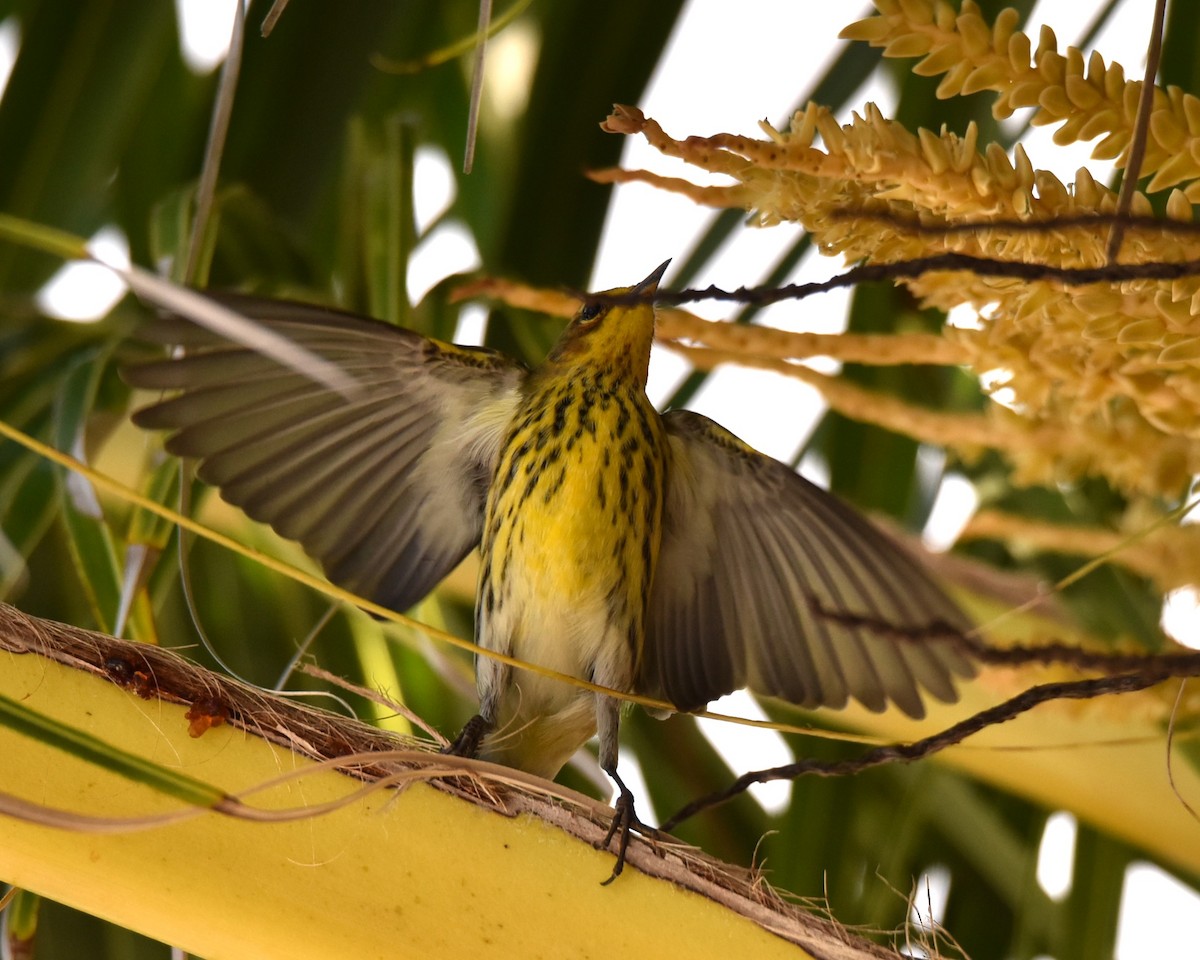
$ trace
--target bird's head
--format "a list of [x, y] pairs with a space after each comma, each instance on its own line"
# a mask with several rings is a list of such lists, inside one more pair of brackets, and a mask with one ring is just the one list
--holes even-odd
[[[547, 365], [552, 367], [595, 365], [627, 370], [644, 386], [646, 381], [650, 350], [654, 331], [654, 304], [648, 300], [617, 304], [596, 300], [585, 301], [547, 357]], [[671, 260], [667, 260], [637, 285], [604, 291], [602, 296], [654, 293]]]

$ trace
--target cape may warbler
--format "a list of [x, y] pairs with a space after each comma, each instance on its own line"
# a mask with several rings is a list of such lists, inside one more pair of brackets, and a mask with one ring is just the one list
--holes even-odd
[[[842, 706], [852, 697], [876, 711], [892, 702], [909, 715], [923, 715], [922, 688], [943, 701], [956, 698], [952, 678], [974, 673], [960, 643], [965, 619], [916, 562], [850, 508], [698, 414], [679, 409], [660, 416], [644, 393], [655, 318], [651, 302], [584, 304], [542, 365], [533, 371], [494, 350], [452, 345], [368, 319], [297, 304], [227, 297], [226, 303], [342, 367], [360, 386], [351, 399], [188, 323], [167, 323], [162, 338], [187, 347], [183, 357], [136, 367], [127, 376], [135, 386], [181, 392], [139, 412], [137, 424], [174, 431], [166, 446], [177, 455], [199, 458], [199, 474], [228, 500], [303, 545], [335, 582], [399, 611], [414, 605], [478, 543], [481, 553], [475, 632], [479, 645], [605, 686], [664, 699], [687, 711], [743, 686], [807, 707]], [[620, 787], [618, 810], [623, 842], [633, 821], [632, 798], [617, 776], [618, 701], [482, 657], [476, 661], [481, 710], [457, 742], [458, 748], [550, 778], [598, 730], [601, 765]], [[610, 293], [654, 293], [665, 264], [635, 287]]]

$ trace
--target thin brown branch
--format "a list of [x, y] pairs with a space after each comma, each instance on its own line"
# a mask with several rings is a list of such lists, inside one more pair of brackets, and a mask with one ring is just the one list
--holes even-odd
[[204, 255], [206, 234], [210, 227], [221, 163], [225, 147], [240, 71], [244, 45], [245, 9], [239, 2], [235, 8], [229, 48], [222, 68], [213, 108], [203, 162], [195, 194], [192, 226], [188, 243], [183, 282], [188, 285], [207, 286], [207, 267], [204, 268], [204, 276], [200, 276]]
[[748, 772], [723, 789], [704, 796], [686, 805], [663, 823], [661, 830], [669, 831], [698, 813], [724, 803], [742, 793], [754, 784], [811, 775], [830, 777], [853, 775], [870, 768], [892, 763], [908, 763], [922, 759], [955, 745], [988, 727], [1009, 721], [1043, 703], [1068, 699], [1089, 699], [1109, 694], [1134, 692], [1148, 688], [1174, 676], [1200, 676], [1200, 655], [1190, 656], [1184, 655], [1162, 663], [1155, 669], [1082, 680], [1053, 682], [1035, 686], [1008, 700], [973, 715], [931, 736], [909, 743], [890, 744], [874, 748], [856, 758], [834, 761], [808, 759], [772, 768]]
[[265, 16], [260, 26], [260, 34], [263, 38], [267, 38], [273, 30], [288, 4], [289, 0], [274, 0], [271, 7]]
[[704, 300], [713, 300], [762, 305], [806, 297], [868, 282], [911, 279], [933, 272], [966, 271], [980, 276], [1011, 278], [1029, 281], [1056, 281], [1069, 288], [1099, 283], [1118, 283], [1133, 280], [1171, 280], [1200, 275], [1200, 259], [1111, 264], [1099, 267], [1065, 267], [1017, 261], [1009, 261], [954, 252], [949, 252], [925, 257], [889, 263], [860, 265], [825, 281], [770, 287], [740, 287], [731, 291], [715, 286], [677, 291], [660, 290], [652, 294], [599, 294], [571, 289], [570, 294], [586, 302], [624, 305], [644, 301], [674, 305]]
[[829, 218], [836, 221], [865, 220], [882, 223], [915, 235], [944, 236], [975, 233], [981, 230], [995, 230], [1012, 233], [1040, 233], [1074, 227], [1111, 226], [1119, 224], [1126, 228], [1151, 230], [1159, 234], [1200, 235], [1200, 223], [1151, 215], [1110, 212], [1083, 213], [1042, 219], [999, 218], [964, 221], [953, 223], [927, 223], [914, 216], [889, 211], [846, 208], [829, 212]]
[[473, 169], [483, 85], [486, 49], [488, 42], [492, 5], [491, 0], [479, 0], [479, 12], [473, 66], [463, 167], [463, 174], [470, 174]]
[[[1155, 90], [1154, 81], [1157, 74], [1161, 53], [1166, 0], [1156, 0], [1155, 10], [1145, 71], [1140, 94], [1134, 129], [1117, 203], [1117, 213], [1120, 218], [1129, 213], [1144, 159]], [[1123, 221], [1119, 219], [1113, 224], [1106, 249], [1106, 256], [1109, 263], [1116, 262], [1124, 236]]]
[[983, 662], [994, 665], [1059, 664], [1110, 674], [1125, 672], [1163, 673], [1164, 678], [1170, 676], [1200, 676], [1200, 653], [1186, 652], [1164, 654], [1111, 652], [1087, 650], [1070, 644], [1058, 643], [1031, 645], [1013, 645], [1000, 648], [988, 647], [978, 641], [969, 640], [970, 654]]

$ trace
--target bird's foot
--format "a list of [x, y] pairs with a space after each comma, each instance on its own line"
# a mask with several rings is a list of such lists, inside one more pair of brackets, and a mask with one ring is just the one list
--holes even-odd
[[635, 830], [640, 834], [647, 836], [657, 835], [658, 831], [641, 822], [636, 816], [635, 809], [634, 796], [615, 772], [609, 770], [609, 774], [618, 786], [619, 794], [614, 806], [615, 814], [604, 839], [597, 845], [597, 849], [608, 849], [614, 838], [618, 840], [615, 863], [611, 875], [601, 885], [609, 885], [622, 873], [625, 863], [631, 832]]
[[444, 754], [469, 758], [473, 758], [477, 756], [482, 739], [490, 731], [492, 724], [480, 714], [476, 714], [466, 723], [456, 739], [440, 752]]

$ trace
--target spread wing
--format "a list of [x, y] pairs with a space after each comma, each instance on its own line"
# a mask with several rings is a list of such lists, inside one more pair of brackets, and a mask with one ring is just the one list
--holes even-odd
[[685, 410], [665, 415], [671, 453], [662, 545], [651, 596], [639, 690], [692, 710], [741, 686], [806, 707], [842, 707], [851, 696], [876, 712], [892, 701], [912, 717], [923, 716], [922, 689], [947, 702], [957, 697], [951, 678], [972, 676], [976, 670], [957, 641], [970, 626], [963, 615], [907, 553], [840, 500], [807, 482], [783, 464], [757, 452], [705, 417]]
[[186, 347], [183, 357], [130, 367], [123, 374], [132, 386], [180, 392], [134, 414], [137, 425], [173, 431], [166, 444], [170, 453], [199, 459], [198, 476], [221, 489], [222, 497], [301, 545], [321, 563], [331, 580], [393, 609], [404, 610], [420, 599], [479, 542], [484, 505], [496, 455], [526, 371], [519, 363], [490, 350], [445, 344], [381, 322], [314, 306], [223, 295], [220, 301], [340, 366], [359, 386], [349, 398], [275, 362], [175, 317], [155, 322], [147, 336]]

